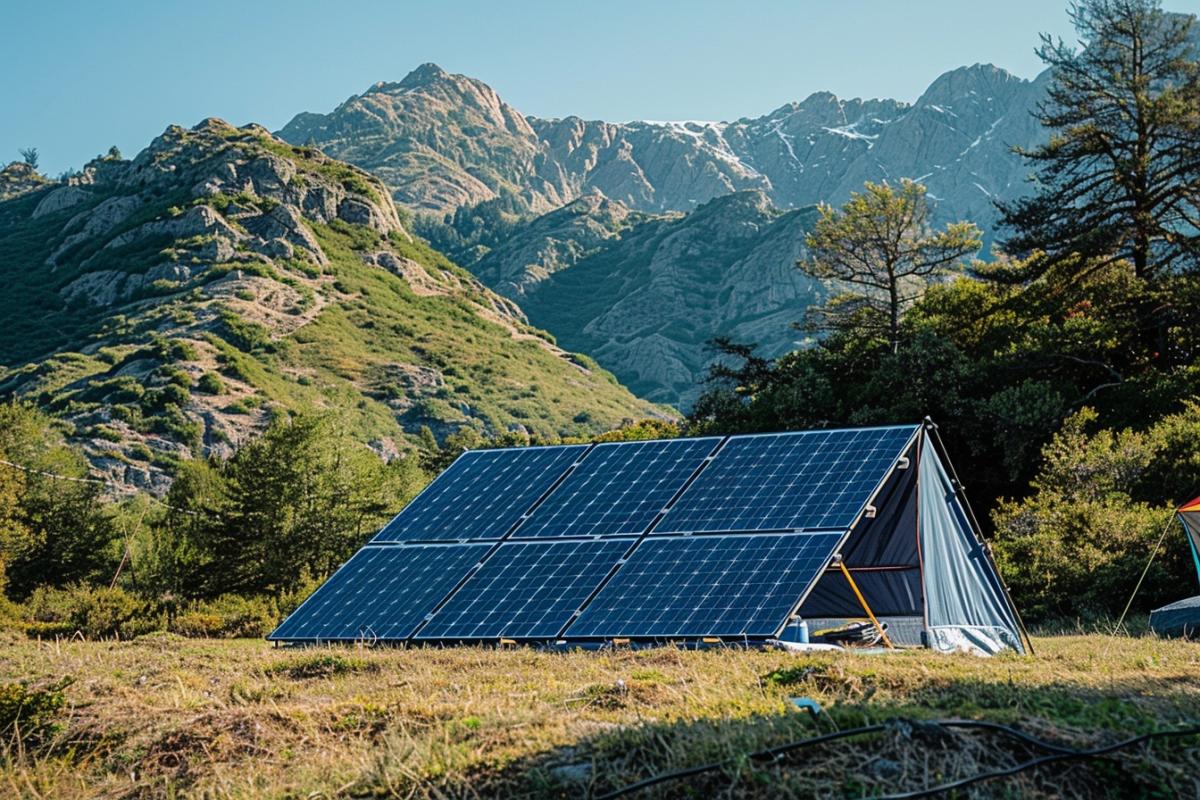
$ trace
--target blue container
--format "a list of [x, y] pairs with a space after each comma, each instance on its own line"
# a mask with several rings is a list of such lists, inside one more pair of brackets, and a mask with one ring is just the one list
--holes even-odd
[[785, 628], [780, 638], [781, 641], [800, 643], [805, 644], [809, 643], [809, 632], [806, 620], [800, 619], [789, 623]]

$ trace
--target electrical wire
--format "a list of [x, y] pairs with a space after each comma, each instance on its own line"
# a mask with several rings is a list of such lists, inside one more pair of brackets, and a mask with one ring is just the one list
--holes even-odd
[[[1052, 753], [1003, 770], [983, 773], [954, 782], [912, 792], [884, 796], [878, 800], [903, 800], [930, 796], [1001, 777], [1009, 776], [1031, 768], [1056, 761], [1098, 757], [1153, 739], [1179, 736], [1200, 735], [1200, 727], [1196, 727], [1150, 733], [1091, 750], [1080, 750], [1040, 739], [1010, 726], [986, 721], [950, 719], [907, 723], [916, 728], [953, 728], [986, 730], [1003, 734]], [[777, 761], [781, 756], [809, 747], [837, 740], [881, 732], [896, 725], [896, 721], [855, 728], [792, 742], [748, 754], [746, 758], [753, 761]], [[661, 784], [717, 770], [731, 763], [732, 758], [656, 775], [598, 796], [597, 800], [612, 800]]]
[[[0, 466], [4, 466], [30, 474], [62, 481], [105, 486], [115, 488], [123, 488], [121, 484], [101, 479], [93, 478], [69, 476], [29, 467], [6, 460], [0, 458]], [[158, 504], [168, 509], [192, 516], [201, 516], [198, 512], [173, 506], [148, 493], [144, 496], [151, 502]]]
[[1130, 738], [1113, 744], [1086, 750], [1076, 750], [1069, 752], [1055, 753], [1026, 761], [1009, 768], [988, 772], [926, 789], [881, 796], [878, 800], [909, 800], [933, 796], [1003, 777], [1008, 777], [1039, 766], [1063, 761], [1095, 758], [1145, 742], [1160, 738], [1170, 738], [1184, 736], [1200, 736], [1200, 726], [1169, 731], [1158, 731]]

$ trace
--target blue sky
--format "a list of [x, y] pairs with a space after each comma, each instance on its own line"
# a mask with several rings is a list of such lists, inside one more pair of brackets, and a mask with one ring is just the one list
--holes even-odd
[[[53, 174], [81, 164], [113, 143], [132, 156], [172, 122], [189, 126], [210, 115], [239, 124], [255, 121], [277, 130], [300, 110], [325, 111], [378, 80], [396, 80], [426, 60], [483, 79], [522, 112], [543, 116], [577, 115], [616, 121], [632, 119], [727, 119], [760, 114], [815, 91], [912, 100], [940, 73], [964, 64], [989, 61], [1027, 78], [1041, 70], [1033, 51], [1039, 31], [1070, 36], [1064, 0], [791, 0], [540, 2], [329, 2], [135, 1], [21, 3], [5, 0], [6, 44], [0, 51], [0, 164], [16, 158], [19, 147], [38, 146], [44, 171]], [[1166, 0], [1167, 9], [1199, 13], [1200, 0]]]

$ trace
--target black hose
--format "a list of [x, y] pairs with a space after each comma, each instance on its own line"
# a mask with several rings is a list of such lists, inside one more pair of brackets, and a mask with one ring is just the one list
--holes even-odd
[[925, 789], [882, 796], [876, 800], [906, 800], [929, 797], [998, 778], [1011, 776], [1032, 768], [1061, 761], [1096, 758], [1144, 742], [1159, 738], [1195, 735], [1200, 735], [1200, 726], [1178, 730], [1154, 732], [1130, 738], [1113, 744], [1086, 750], [1078, 750], [1047, 755], [1021, 763], [1009, 768], [988, 772]]
[[[1150, 733], [1091, 750], [1079, 750], [1043, 740], [1012, 727], [992, 722], [954, 719], [920, 722], [916, 724], [952, 728], [989, 730], [1013, 737], [1036, 747], [1050, 751], [1051, 755], [1040, 757], [1007, 769], [984, 773], [954, 782], [912, 792], [884, 796], [878, 800], [901, 800], [931, 796], [996, 778], [1009, 776], [1031, 768], [1056, 761], [1098, 757], [1151, 739], [1179, 736], [1200, 735], [1200, 727]], [[800, 749], [833, 741], [882, 731], [888, 728], [890, 724], [874, 724], [791, 742], [748, 754], [747, 758], [754, 761], [775, 761], [781, 756]], [[628, 795], [659, 784], [689, 777], [720, 769], [731, 761], [723, 760], [656, 775], [598, 796], [597, 800], [610, 800]]]

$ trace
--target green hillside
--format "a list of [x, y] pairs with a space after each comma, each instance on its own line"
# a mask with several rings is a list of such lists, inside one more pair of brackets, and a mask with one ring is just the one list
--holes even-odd
[[520, 309], [407, 233], [387, 193], [374, 177], [313, 150], [284, 144], [256, 125], [238, 129], [215, 119], [188, 130], [172, 126], [132, 161], [113, 155], [91, 162], [81, 176], [0, 201], [0, 315], [0, 396], [31, 399], [65, 421], [94, 466], [127, 484], [162, 488], [179, 460], [204, 455], [226, 455], [280, 412], [330, 408], [346, 411], [362, 440], [384, 455], [403, 451], [423, 424], [441, 436], [464, 425], [489, 434], [519, 429], [537, 437], [590, 433], [662, 411], [636, 398], [586, 358], [564, 352], [526, 321]]

